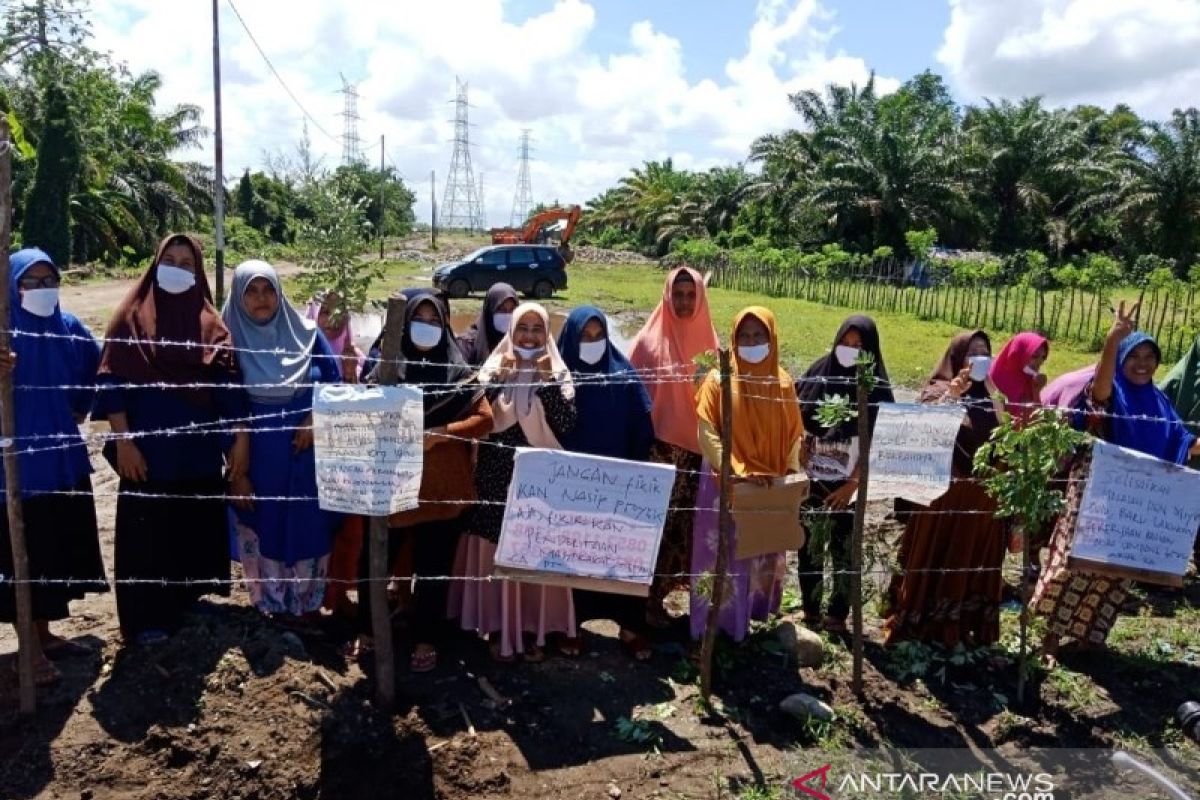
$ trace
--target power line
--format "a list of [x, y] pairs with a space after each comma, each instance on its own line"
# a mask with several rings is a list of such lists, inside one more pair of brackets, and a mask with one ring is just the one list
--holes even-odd
[[288, 86], [267, 55], [253, 34], [232, 0], [226, 0], [242, 27], [273, 75], [291, 99], [313, 125], [328, 138], [336, 143], [341, 144], [341, 140], [329, 133], [305, 107]]

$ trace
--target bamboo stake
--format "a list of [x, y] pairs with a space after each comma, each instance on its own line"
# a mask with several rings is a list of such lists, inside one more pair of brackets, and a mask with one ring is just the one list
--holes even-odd
[[720, 469], [720, 481], [718, 535], [718, 546], [711, 587], [709, 607], [701, 653], [701, 697], [706, 704], [710, 702], [712, 685], [712, 669], [720, 609], [724, 601], [724, 593], [728, 569], [728, 555], [732, 522], [730, 511], [732, 488], [732, 385], [730, 350], [722, 348], [719, 354], [722, 406], [721, 424], [722, 454]]
[[[18, 645], [19, 710], [22, 715], [31, 716], [36, 710], [36, 692], [33, 657], [35, 636], [27, 552], [25, 540], [18, 455], [11, 443], [2, 451], [6, 482], [6, 508], [12, 554], [14, 591], [16, 602]], [[6, 118], [0, 114], [0, 288], [0, 319], [3, 323], [0, 333], [0, 351], [9, 352], [11, 346], [10, 299], [9, 293], [12, 204], [11, 188], [12, 178], [11, 142]], [[11, 374], [0, 375], [0, 435], [7, 439], [16, 435], [13, 383]]]
[[[376, 703], [382, 710], [389, 711], [395, 706], [395, 663], [390, 615], [387, 604], [387, 579], [390, 574], [390, 565], [387, 561], [388, 539], [388, 521], [386, 516], [371, 517], [369, 533], [369, 594], [375, 655], [376, 679]], [[402, 294], [389, 297], [381, 349], [381, 355], [377, 373], [378, 383], [383, 386], [395, 385], [398, 375], [398, 360], [401, 356], [401, 344], [406, 299]]]
[[[851, 564], [852, 636], [853, 665], [852, 684], [854, 693], [861, 697], [863, 693], [863, 594], [862, 590], [863, 542], [866, 517], [869, 474], [870, 429], [869, 406], [869, 392], [864, 385], [866, 365], [859, 363], [857, 374], [857, 421], [859, 445], [858, 466], [858, 486], [855, 505], [852, 537]], [[869, 369], [874, 370], [874, 364]]]

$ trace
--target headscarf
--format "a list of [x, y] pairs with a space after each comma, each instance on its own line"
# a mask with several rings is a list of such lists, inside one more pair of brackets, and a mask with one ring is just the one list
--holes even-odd
[[1075, 408], [1082, 394], [1094, 377], [1096, 370], [1096, 365], [1092, 364], [1062, 375], [1053, 380], [1042, 390], [1040, 398], [1042, 405], [1049, 407], [1054, 406], [1066, 409]]
[[[237, 349], [237, 358], [248, 393], [254, 401], [266, 403], [286, 403], [307, 389], [317, 332], [316, 324], [304, 318], [285, 298], [276, 270], [265, 261], [252, 260], [241, 263], [234, 271], [229, 295], [221, 315]], [[252, 282], [260, 278], [267, 280], [276, 292], [278, 299], [276, 314], [265, 323], [256, 322], [246, 311], [243, 302], [244, 295]]]
[[[466, 362], [454, 341], [445, 307], [432, 292], [419, 291], [406, 298], [400, 349], [404, 359], [398, 366], [398, 382], [423, 387], [425, 429], [441, 427], [464, 417], [483, 395], [485, 389], [472, 379], [475, 372]], [[420, 350], [411, 341], [410, 332], [416, 311], [422, 303], [429, 303], [435, 310], [442, 333], [439, 343], [429, 350]]]
[[[631, 345], [629, 360], [640, 374], [651, 399], [655, 434], [658, 439], [695, 453], [699, 452], [698, 434], [693, 379], [696, 369], [693, 359], [701, 353], [718, 350], [719, 344], [710, 314], [705, 284], [700, 273], [688, 267], [678, 267], [667, 276], [663, 298], [653, 311]], [[697, 295], [694, 313], [687, 319], [681, 319], [675, 314], [671, 298], [673, 286], [681, 274], [687, 274], [695, 284]]]
[[991, 364], [989, 376], [996, 387], [1004, 396], [1006, 411], [1019, 421], [1024, 422], [1033, 414], [1036, 405], [1040, 403], [1040, 393], [1033, 377], [1025, 374], [1024, 369], [1042, 346], [1049, 347], [1048, 339], [1038, 333], [1027, 331], [1019, 333], [1007, 342]]
[[[961, 397], [967, 411], [956, 440], [953, 464], [956, 475], [972, 474], [974, 453], [987, 441], [998, 422], [994, 407], [984, 381], [971, 381], [967, 390]], [[946, 352], [929, 377], [919, 397], [919, 403], [935, 403], [948, 393], [950, 384], [966, 366], [971, 341], [981, 337], [991, 350], [990, 337], [982, 330], [959, 333], [952, 339]]]
[[[212, 381], [218, 377], [237, 376], [237, 367], [231, 335], [214, 306], [203, 267], [202, 250], [195, 238], [182, 234], [172, 234], [160, 242], [151, 266], [118, 306], [108, 327], [99, 370], [101, 375], [113, 375], [133, 383], [159, 383], [185, 384]], [[194, 286], [182, 294], [173, 295], [159, 289], [156, 281], [158, 264], [166, 250], [175, 243], [187, 244], [194, 251], [196, 265]], [[159, 343], [164, 342], [188, 342], [190, 346]]]
[[[1200, 423], [1200, 337], [1198, 337], [1187, 352], [1171, 369], [1159, 385], [1186, 423], [1195, 429], [1196, 423]], [[1193, 466], [1200, 465], [1200, 459], [1193, 459]]]
[[[11, 328], [15, 331], [10, 347], [17, 357], [13, 378], [14, 387], [39, 387], [18, 393], [13, 400], [16, 435], [20, 437], [75, 435], [71, 440], [33, 439], [28, 446], [40, 452], [26, 453], [18, 449], [22, 493], [73, 488], [91, 469], [86, 446], [78, 434], [75, 413], [85, 413], [92, 393], [76, 390], [40, 387], [60, 387], [92, 382], [99, 349], [93, 340], [71, 337], [86, 335], [86, 329], [57, 305], [50, 317], [40, 317], [25, 310], [21, 304], [19, 285], [21, 277], [37, 264], [46, 263], [58, 276], [59, 272], [48, 254], [39, 249], [27, 248], [10, 255], [10, 283], [9, 287]], [[5, 484], [0, 470], [0, 488]], [[77, 326], [73, 333], [69, 321]]]
[[520, 302], [514, 287], [506, 283], [496, 283], [487, 292], [478, 318], [459, 340], [458, 344], [468, 362], [475, 366], [480, 366], [488, 359], [498, 345], [504, 334], [495, 330], [493, 320], [499, 306], [509, 299]]
[[[332, 335], [326, 331], [322, 331], [326, 338], [334, 355], [341, 356], [345, 351], [347, 343], [353, 343], [353, 336], [351, 320], [351, 316], [348, 312], [343, 317], [341, 324]], [[321, 311], [329, 301], [336, 299], [336, 293], [331, 291], [315, 297], [307, 303], [304, 315], [307, 320], [318, 322]]]
[[[569, 314], [559, 334], [558, 349], [575, 380], [575, 402], [580, 422], [561, 444], [573, 451], [618, 458], [637, 459], [646, 457], [647, 453], [630, 452], [633, 447], [649, 447], [649, 441], [643, 443], [636, 441], [650, 426], [651, 406], [649, 396], [640, 378], [627, 359], [614, 345], [609, 334], [608, 320], [601, 310], [593, 306], [580, 306]], [[593, 318], [603, 326], [606, 343], [606, 354], [595, 364], [589, 364], [582, 360], [579, 353], [583, 330]]]
[[1124, 363], [1135, 348], [1149, 342], [1161, 362], [1161, 351], [1152, 336], [1142, 331], [1135, 331], [1120, 342], [1109, 410], [1108, 426], [1112, 443], [1147, 454], [1172, 463], [1183, 464], [1189, 459], [1188, 450], [1194, 438], [1189, 432], [1166, 394], [1152, 383], [1136, 385], [1124, 376]]
[[814, 361], [796, 385], [805, 430], [829, 441], [846, 441], [857, 435], [857, 421], [852, 419], [820, 433], [822, 427], [816, 416], [821, 400], [839, 396], [846, 397], [853, 402], [857, 401], [857, 366], [844, 367], [838, 362], [834, 351], [849, 329], [857, 330], [862, 340], [861, 349], [873, 355], [876, 384], [868, 396], [869, 412], [869, 423], [873, 427], [880, 403], [895, 402], [881, 348], [880, 338], [876, 324], [872, 318], [856, 314], [845, 319], [836, 333], [828, 353]]
[[[734, 321], [731, 340], [734, 354], [732, 361], [733, 421], [731, 463], [735, 474], [781, 476], [787, 473], [789, 455], [804, 431], [791, 376], [779, 366], [779, 352], [775, 315], [762, 306], [750, 306], [739, 312]], [[768, 328], [770, 349], [768, 357], [758, 364], [750, 364], [737, 355], [736, 341], [738, 329], [748, 317], [755, 317]], [[710, 372], [697, 393], [697, 413], [699, 418], [720, 430], [722, 422], [721, 387], [718, 373]]]
[[[519, 423], [529, 444], [534, 447], [561, 449], [561, 445], [548, 423], [542, 404], [536, 393], [540, 381], [536, 368], [515, 370], [504, 384], [498, 386], [499, 392], [491, 403], [494, 417], [493, 434], [500, 433]], [[574, 395], [573, 381], [550, 333], [549, 315], [544, 307], [536, 303], [523, 303], [513, 312], [509, 330], [480, 370], [479, 381], [483, 386], [496, 386], [502, 360], [506, 357], [516, 359], [513, 337], [517, 324], [527, 314], [532, 312], [540, 317], [546, 329], [546, 353], [550, 358], [553, 372], [565, 398], [573, 401]]]

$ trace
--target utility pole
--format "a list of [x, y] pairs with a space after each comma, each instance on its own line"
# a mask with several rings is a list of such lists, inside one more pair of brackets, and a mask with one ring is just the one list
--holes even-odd
[[381, 133], [380, 140], [380, 183], [379, 198], [380, 218], [379, 237], [380, 261], [384, 260], [384, 252], [385, 248], [384, 241], [385, 217], [386, 216], [385, 201], [386, 176], [385, 167], [385, 137]]
[[224, 252], [225, 248], [224, 225], [225, 206], [224, 199], [222, 115], [219, 20], [219, 0], [213, 0], [212, 5], [213, 35], [213, 80], [214, 102], [214, 209], [215, 267], [215, 300], [217, 308], [221, 308], [224, 300]]

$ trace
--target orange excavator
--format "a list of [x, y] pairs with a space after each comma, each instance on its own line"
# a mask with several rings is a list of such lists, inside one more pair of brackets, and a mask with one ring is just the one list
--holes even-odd
[[493, 244], [552, 244], [556, 239], [558, 248], [565, 261], [570, 262], [573, 258], [569, 245], [569, 241], [581, 217], [581, 208], [577, 204], [567, 207], [558, 207], [546, 209], [530, 217], [522, 228], [496, 228], [490, 230]]

